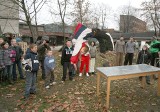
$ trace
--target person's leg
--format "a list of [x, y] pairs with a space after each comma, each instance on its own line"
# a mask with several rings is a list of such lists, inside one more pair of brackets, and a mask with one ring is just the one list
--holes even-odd
[[150, 84], [150, 76], [146, 76], [146, 83], [149, 84]]
[[130, 53], [129, 56], [129, 65], [132, 65], [133, 57], [134, 57], [134, 53]]
[[68, 65], [69, 63], [69, 80], [73, 80], [73, 69], [74, 71], [73, 63], [72, 65], [69, 61]]
[[51, 71], [50, 83], [53, 83], [55, 80], [54, 74], [54, 70]]
[[26, 71], [26, 79], [25, 88], [25, 92], [24, 97], [27, 98], [28, 98], [30, 94], [30, 90], [32, 85], [32, 79], [33, 73], [31, 72]]
[[2, 81], [5, 82], [7, 77], [8, 67], [9, 66], [5, 66], [4, 71], [3, 69]]
[[16, 81], [17, 80], [16, 67], [16, 62], [14, 62], [13, 65], [13, 81]]
[[89, 73], [92, 73], [92, 58], [90, 59], [89, 68]]
[[24, 77], [22, 69], [22, 64], [20, 59], [17, 63], [18, 69], [20, 75], [20, 79], [24, 79]]
[[122, 66], [123, 62], [123, 53], [120, 53], [120, 60], [119, 58], [120, 62], [119, 64], [121, 64], [118, 66]]
[[35, 94], [36, 92], [36, 81], [37, 73], [35, 71], [32, 76], [32, 83], [30, 91], [31, 94]]
[[80, 71], [78, 72], [82, 73], [85, 62], [83, 61], [81, 61], [80, 67]]
[[44, 62], [44, 58], [41, 62], [42, 75], [42, 79], [45, 79], [45, 75]]
[[45, 76], [45, 87], [48, 86], [49, 86], [50, 82], [51, 73], [49, 72], [47, 72]]
[[125, 65], [129, 64], [128, 63], [128, 58], [129, 58], [128, 54], [129, 56], [128, 52], [125, 56], [124, 66]]
[[64, 62], [63, 67], [63, 74], [62, 81], [65, 81], [66, 80], [67, 70], [67, 62]]
[[86, 73], [90, 72], [89, 71], [89, 66], [90, 58], [88, 56], [85, 61], [86, 67]]
[[120, 53], [117, 52], [116, 55], [116, 65], [119, 66], [120, 64]]
[[95, 58], [93, 58], [92, 61], [92, 74], [95, 74]]
[[12, 83], [12, 71], [13, 65], [10, 65], [9, 67], [8, 76], [8, 80], [11, 85]]

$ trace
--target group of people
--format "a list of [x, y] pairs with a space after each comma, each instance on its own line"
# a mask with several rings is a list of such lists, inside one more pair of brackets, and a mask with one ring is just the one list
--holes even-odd
[[[49, 41], [47, 40], [42, 40], [40, 44], [38, 45], [34, 44], [30, 44], [28, 49], [26, 50], [28, 51], [23, 51], [21, 47], [16, 41], [16, 39], [12, 39], [11, 41], [11, 45], [5, 41], [4, 40], [3, 38], [0, 38], [0, 83], [4, 83], [8, 82], [10, 84], [14, 84], [17, 79], [17, 75], [16, 71], [19, 71], [20, 76], [18, 77], [21, 79], [25, 79], [25, 91], [24, 98], [26, 99], [28, 98], [30, 94], [35, 94], [36, 92], [36, 84], [37, 76], [40, 66], [41, 68], [42, 78], [45, 82], [45, 86], [46, 90], [47, 89], [51, 88], [49, 87], [56, 84], [54, 77], [54, 70], [56, 66], [56, 61], [54, 57], [53, 51], [51, 49], [49, 45]], [[71, 59], [74, 48], [74, 46], [72, 42], [72, 40], [67, 40], [65, 45], [62, 50], [61, 63], [63, 70], [62, 81], [63, 83], [66, 79], [68, 73], [69, 75], [69, 80], [73, 81], [73, 78], [77, 71], [79, 71], [79, 76], [82, 76], [83, 70], [85, 66], [85, 68], [84, 72], [86, 73], [86, 76], [88, 76], [95, 73], [94, 69], [95, 65], [96, 51], [96, 46], [95, 42], [91, 42], [90, 46], [88, 43], [88, 47], [83, 47], [80, 51], [79, 61], [80, 65], [71, 63]]]
[[[136, 64], [149, 64], [153, 66], [159, 66], [158, 62], [158, 58], [160, 58], [160, 49], [153, 46], [157, 43], [160, 43], [160, 41], [158, 41], [156, 37], [153, 37], [149, 46], [146, 42], [142, 47], [142, 49], [140, 49], [138, 42], [133, 39], [135, 38], [131, 37], [130, 39], [127, 43], [124, 41], [124, 37], [120, 37], [120, 39], [116, 41], [115, 47], [116, 57], [116, 63], [117, 61], [116, 65], [118, 66], [127, 65], [129, 62], [129, 65], [133, 65], [132, 64], [134, 58], [134, 54], [136, 58], [135, 61], [136, 59]], [[148, 84], [150, 84], [150, 79], [148, 75], [146, 78], [147, 85]], [[123, 58], [125, 54], [124, 63], [123, 62]], [[141, 80], [141, 77], [140, 78]]]
[[8, 82], [9, 84], [13, 84], [14, 81], [17, 81], [17, 79], [16, 67], [17, 65], [18, 69], [20, 75], [20, 79], [24, 79], [24, 75], [22, 69], [21, 60], [23, 56], [23, 52], [21, 48], [17, 43], [15, 39], [12, 39], [11, 41], [11, 45], [9, 45], [9, 43], [5, 41], [4, 41], [3, 37], [0, 37], [0, 83], [4, 82]]

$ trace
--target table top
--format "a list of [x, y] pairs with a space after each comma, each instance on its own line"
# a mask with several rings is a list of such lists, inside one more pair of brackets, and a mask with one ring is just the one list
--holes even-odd
[[100, 72], [107, 76], [107, 77], [116, 76], [126, 75], [135, 74], [141, 73], [154, 72], [160, 71], [160, 68], [152, 66], [145, 64], [140, 64], [136, 65], [132, 65], [122, 66], [106, 67], [97, 67], [96, 69]]

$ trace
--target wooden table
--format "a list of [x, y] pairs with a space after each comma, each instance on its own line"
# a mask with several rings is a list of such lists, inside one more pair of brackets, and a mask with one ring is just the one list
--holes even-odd
[[[123, 79], [133, 78], [137, 77], [150, 75], [157, 74], [158, 74], [158, 86], [157, 95], [160, 96], [160, 68], [159, 68], [152, 66], [144, 64], [140, 64], [138, 65], [134, 65], [122, 66], [106, 67], [98, 67], [97, 70], [98, 74], [97, 72], [97, 96], [101, 95], [100, 94], [99, 89], [100, 91], [100, 78], [102, 77], [106, 79], [107, 83], [107, 91], [106, 104], [107, 108], [109, 108], [110, 92], [110, 84], [112, 80], [116, 80]], [[145, 84], [146, 80], [145, 82], [145, 77], [143, 77], [141, 83], [143, 88], [144, 88], [146, 83]]]

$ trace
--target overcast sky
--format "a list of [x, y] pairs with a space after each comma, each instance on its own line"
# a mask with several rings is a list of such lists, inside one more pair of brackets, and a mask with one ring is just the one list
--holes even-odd
[[[97, 4], [101, 4], [102, 3], [107, 5], [111, 7], [113, 12], [117, 11], [118, 8], [124, 5], [129, 5], [129, 4], [134, 7], [136, 8], [140, 8], [140, 6], [143, 1], [148, 1], [146, 0], [88, 0], [92, 3], [95, 4], [99, 3]], [[53, 23], [53, 18], [54, 20], [57, 19], [59, 18], [55, 18], [51, 17], [51, 13], [50, 15], [48, 6], [44, 6], [42, 10], [39, 14], [39, 19], [38, 23], [42, 24]], [[107, 21], [107, 28], [113, 28], [118, 29], [118, 27], [116, 21], [115, 22], [114, 17], [113, 17], [108, 20]]]

